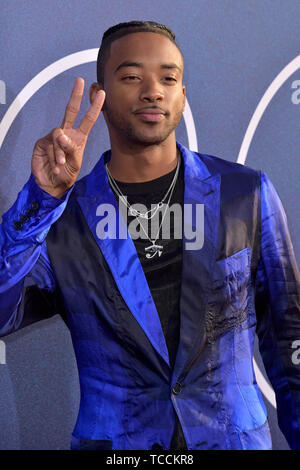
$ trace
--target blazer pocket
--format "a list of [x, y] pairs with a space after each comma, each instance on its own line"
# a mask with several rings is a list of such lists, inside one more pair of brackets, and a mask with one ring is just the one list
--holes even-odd
[[239, 437], [241, 444], [243, 450], [272, 450], [272, 442], [271, 437], [268, 420], [261, 426], [250, 430], [240, 432]]
[[220, 260], [215, 263], [215, 268], [213, 273], [212, 288], [211, 296], [208, 301], [208, 310], [206, 326], [208, 337], [215, 339], [215, 338], [242, 323], [247, 318], [251, 305], [250, 278], [250, 248], [247, 247], [228, 257]]

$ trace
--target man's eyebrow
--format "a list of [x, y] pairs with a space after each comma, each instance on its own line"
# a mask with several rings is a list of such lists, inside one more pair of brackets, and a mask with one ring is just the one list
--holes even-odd
[[182, 72], [181, 68], [176, 64], [175, 63], [171, 63], [169, 64], [162, 64], [161, 67], [163, 69], [176, 69], [180, 71], [181, 72]]
[[117, 68], [116, 67], [115, 73], [121, 69], [121, 68], [126, 67], [137, 67], [141, 68], [143, 65], [142, 63], [127, 61], [122, 62]]
[[[143, 64], [139, 62], [124, 61], [116, 68], [115, 73], [117, 73], [121, 68], [128, 67], [135, 67], [142, 68], [143, 66]], [[174, 63], [169, 63], [167, 64], [161, 64], [160, 68], [163, 69], [176, 69], [182, 72], [181, 68], [176, 64]]]

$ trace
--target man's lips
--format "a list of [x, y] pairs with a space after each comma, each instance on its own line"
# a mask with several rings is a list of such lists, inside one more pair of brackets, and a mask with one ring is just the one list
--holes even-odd
[[145, 121], [156, 122], [157, 122], [163, 119], [166, 113], [163, 110], [155, 108], [146, 108], [136, 111], [135, 113], [139, 118]]

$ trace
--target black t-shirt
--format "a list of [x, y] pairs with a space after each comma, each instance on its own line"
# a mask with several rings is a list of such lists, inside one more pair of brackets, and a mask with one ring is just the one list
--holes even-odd
[[[179, 219], [175, 220], [171, 210], [168, 219], [163, 206], [158, 219], [158, 214], [148, 221], [147, 229], [147, 221], [129, 215], [127, 210], [127, 225], [134, 224], [136, 234], [140, 233], [140, 237], [133, 240], [160, 319], [169, 354], [171, 368], [173, 369], [179, 342], [180, 330], [180, 299], [182, 264], [182, 238], [178, 238], [178, 224], [175, 230], [175, 223], [178, 223]], [[148, 210], [161, 201], [170, 186], [176, 171], [176, 168], [170, 172], [154, 180], [140, 183], [125, 183], [115, 180], [118, 186], [130, 205], [137, 204], [143, 204]], [[180, 204], [182, 212], [180, 223], [182, 228], [184, 192], [184, 165], [182, 157], [177, 180], [170, 200], [168, 205]], [[170, 449], [185, 450], [187, 448], [180, 424], [176, 414], [176, 421]], [[151, 243], [142, 230], [137, 220], [142, 220], [143, 226], [150, 239], [155, 239], [161, 222], [162, 223], [156, 243], [163, 247], [161, 255], [151, 253], [151, 257], [147, 258], [145, 248], [151, 246]], [[170, 234], [162, 231], [163, 226], [168, 223], [170, 219]], [[152, 232], [155, 236], [151, 238], [151, 224], [156, 216], [156, 223]], [[118, 202], [118, 195], [113, 191]], [[168, 196], [164, 202], [168, 201]]]

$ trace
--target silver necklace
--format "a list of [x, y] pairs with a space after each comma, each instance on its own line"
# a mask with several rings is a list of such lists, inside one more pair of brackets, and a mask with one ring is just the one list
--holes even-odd
[[145, 217], [151, 210], [147, 211], [146, 213], [142, 214], [134, 209], [130, 211], [131, 207], [130, 205], [113, 178], [110, 174], [106, 164], [105, 166], [109, 182], [119, 198], [127, 207], [130, 213], [130, 215], [135, 216], [138, 220], [138, 217], [149, 219], [151, 219], [160, 207], [164, 206], [163, 202], [167, 195], [169, 194], [168, 202], [166, 204], [166, 208], [164, 213], [160, 224], [155, 239], [151, 240], [145, 230], [141, 222], [139, 222], [142, 229], [147, 238], [151, 244], [145, 248], [146, 258], [153, 258], [157, 253], [160, 258], [163, 250], [163, 246], [156, 243], [159, 235], [160, 230], [162, 226], [174, 189], [178, 176], [181, 159], [181, 156], [179, 152], [177, 166], [175, 174], [170, 186], [167, 192], [162, 200], [155, 209], [155, 213], [149, 217]]
[[105, 167], [108, 179], [112, 187], [116, 193], [122, 201], [127, 207], [130, 215], [139, 217], [150, 220], [149, 219], [153, 218], [156, 213], [163, 205], [164, 201], [167, 197], [169, 193], [173, 188], [176, 183], [178, 175], [180, 163], [180, 154], [178, 151], [178, 161], [175, 174], [169, 188], [160, 202], [153, 208], [143, 213], [131, 207], [131, 206], [128, 202], [126, 197], [124, 196], [116, 182], [110, 173], [106, 163]]
[[144, 229], [143, 225], [140, 222], [140, 226], [145, 234], [151, 245], [150, 245], [146, 247], [145, 246], [146, 258], [153, 258], [157, 253], [160, 258], [163, 250], [163, 246], [156, 243], [158, 238], [159, 234], [161, 228], [167, 211], [169, 207], [169, 203], [173, 193], [174, 187], [173, 185], [167, 204], [166, 202], [166, 208], [164, 213], [160, 224], [155, 238], [154, 240], [151, 240], [148, 235]]

